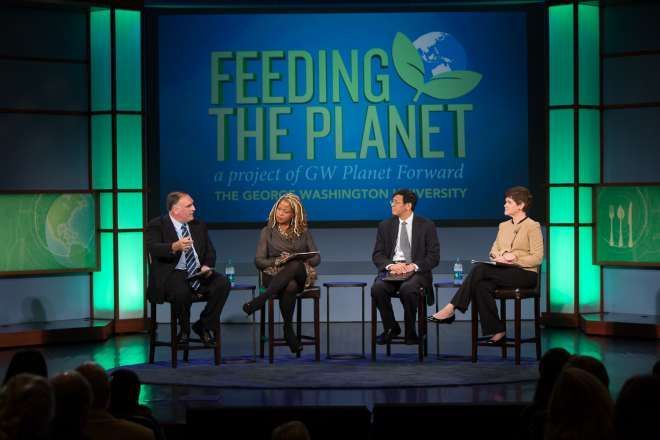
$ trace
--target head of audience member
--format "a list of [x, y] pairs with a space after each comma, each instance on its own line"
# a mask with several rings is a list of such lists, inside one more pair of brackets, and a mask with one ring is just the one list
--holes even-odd
[[545, 352], [541, 358], [539, 364], [539, 373], [540, 375], [534, 397], [534, 404], [545, 409], [554, 385], [565, 364], [571, 356], [569, 352], [563, 348], [553, 348]]
[[416, 206], [417, 200], [417, 195], [412, 191], [408, 189], [400, 189], [394, 193], [390, 202], [392, 214], [394, 216], [404, 219], [408, 218], [413, 212]]
[[271, 436], [271, 440], [310, 440], [311, 438], [309, 432], [303, 422], [297, 421], [290, 421], [279, 426], [274, 429]]
[[599, 360], [591, 356], [579, 355], [572, 355], [566, 363], [565, 368], [572, 367], [581, 369], [590, 373], [593, 375], [607, 388], [609, 387], [609, 377], [605, 365]]
[[49, 432], [50, 424], [53, 418], [55, 407], [53, 391], [47, 379], [41, 376], [25, 373], [21, 373], [14, 376], [5, 384], [0, 392], [0, 431], [7, 435], [11, 439], [37, 439], [46, 438]]
[[275, 203], [272, 207], [268, 219], [268, 223], [271, 228], [282, 227], [287, 227], [287, 233], [294, 235], [298, 237], [306, 231], [308, 227], [305, 210], [299, 197], [292, 193], [286, 193], [277, 199]]
[[595, 376], [581, 369], [570, 367], [565, 367], [559, 376], [552, 393], [548, 406], [545, 440], [613, 440], [613, 417], [614, 405], [607, 389]]
[[11, 378], [21, 373], [28, 373], [43, 377], [48, 377], [47, 365], [45, 359], [40, 351], [33, 349], [24, 349], [16, 352], [12, 357], [4, 378], [3, 385], [7, 383]]
[[62, 437], [67, 435], [74, 436], [81, 433], [86, 426], [92, 401], [92, 391], [90, 385], [82, 375], [75, 371], [68, 371], [57, 375], [49, 380], [53, 389], [55, 400], [55, 416], [53, 420], [53, 430], [55, 438]]
[[133, 371], [126, 369], [119, 369], [112, 372], [110, 382], [110, 399], [109, 410], [112, 414], [117, 416], [122, 415], [136, 415], [139, 404], [140, 386], [141, 384], [138, 375]]
[[105, 410], [108, 406], [110, 395], [110, 385], [106, 371], [101, 366], [94, 362], [86, 362], [76, 368], [76, 371], [82, 375], [86, 379], [90, 386], [92, 391], [92, 410]]
[[657, 419], [660, 412], [660, 377], [651, 375], [639, 375], [632, 377], [625, 382], [618, 396], [615, 407], [615, 428], [618, 440], [629, 440], [660, 438], [660, 430]]
[[194, 202], [191, 196], [185, 192], [175, 191], [168, 194], [166, 198], [166, 205], [170, 216], [181, 223], [188, 223], [194, 219], [194, 213], [196, 209], [194, 205]]

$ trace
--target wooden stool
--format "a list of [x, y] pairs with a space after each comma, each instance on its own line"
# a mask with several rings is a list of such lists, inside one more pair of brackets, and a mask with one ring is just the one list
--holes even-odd
[[[199, 338], [192, 338], [192, 334], [188, 344], [180, 347], [177, 340], [177, 319], [171, 303], [167, 302], [170, 306], [170, 319], [171, 337], [170, 341], [160, 341], [156, 339], [158, 323], [157, 322], [157, 304], [151, 301], [151, 316], [149, 359], [149, 363], [154, 363], [155, 353], [156, 346], [166, 346], [170, 347], [171, 353], [171, 364], [172, 368], [177, 368], [178, 351], [183, 350], [184, 353], [183, 360], [187, 362], [189, 355], [189, 351], [194, 350], [213, 349], [215, 365], [221, 364], [221, 341], [220, 324], [219, 320], [214, 332], [216, 337], [215, 345], [205, 346]], [[202, 295], [198, 294], [193, 294], [192, 303], [206, 302], [206, 298]], [[192, 345], [189, 343], [199, 343]]]
[[[426, 316], [427, 312], [427, 307], [426, 296], [424, 287], [420, 287], [418, 293], [419, 295], [418, 300], [417, 321], [419, 342], [418, 347], [418, 353], [419, 361], [423, 363], [424, 356], [428, 356], [428, 337]], [[371, 345], [372, 361], [376, 361], [376, 343], [377, 321], [377, 308], [375, 302], [372, 298], [371, 307]], [[400, 345], [405, 343], [405, 336], [395, 336], [386, 346], [386, 352], [387, 356], [391, 356], [391, 345]], [[398, 291], [393, 297], [399, 297]]]
[[[536, 345], [536, 358], [540, 361], [541, 353], [540, 326], [540, 268], [538, 268], [537, 285], [533, 288], [529, 288], [525, 289], [521, 288], [503, 288], [495, 290], [493, 295], [495, 299], [500, 301], [500, 317], [502, 322], [506, 325], [506, 300], [514, 300], [514, 338], [504, 337], [500, 345], [493, 345], [487, 344], [488, 337], [478, 337], [478, 318], [477, 308], [473, 302], [471, 310], [472, 344], [472, 362], [477, 362], [477, 352], [478, 346], [500, 346], [503, 358], [507, 358], [507, 347], [514, 347], [515, 351], [515, 364], [520, 365], [520, 359], [521, 343], [527, 343], [534, 342]], [[534, 337], [521, 339], [521, 304], [523, 299], [533, 299], [534, 303]]]
[[[315, 345], [315, 360], [320, 362], [320, 288], [316, 286], [311, 286], [296, 294], [296, 330], [299, 341], [301, 345]], [[274, 304], [278, 297], [272, 297], [267, 300], [267, 304], [261, 309], [260, 342], [260, 356], [264, 358], [264, 342], [268, 340], [269, 363], [274, 363], [274, 347], [279, 346], [289, 347], [284, 337], [275, 337], [275, 327]], [[302, 334], [302, 299], [312, 299], [314, 310], [314, 332], [313, 336]], [[265, 336], [265, 323], [266, 315], [265, 310], [266, 306], [268, 310], [268, 337]], [[295, 355], [300, 358], [300, 352]]]

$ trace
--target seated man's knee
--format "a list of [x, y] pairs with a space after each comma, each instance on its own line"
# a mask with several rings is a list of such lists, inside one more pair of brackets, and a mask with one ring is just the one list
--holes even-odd
[[399, 290], [399, 295], [402, 299], [409, 300], [416, 300], [419, 295], [420, 290], [419, 287], [415, 286], [402, 286]]

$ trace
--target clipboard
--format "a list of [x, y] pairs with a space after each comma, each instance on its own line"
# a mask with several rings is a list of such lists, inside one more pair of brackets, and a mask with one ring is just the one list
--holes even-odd
[[471, 259], [471, 264], [481, 263], [484, 264], [488, 264], [493, 266], [504, 267], [521, 267], [521, 266], [515, 263], [504, 263], [488, 260], [479, 260]]
[[283, 264], [289, 261], [298, 259], [303, 260], [311, 258], [316, 255], [320, 254], [320, 252], [318, 251], [311, 251], [307, 252], [301, 252], [297, 253], [289, 254], [286, 259], [282, 260], [281, 264]]

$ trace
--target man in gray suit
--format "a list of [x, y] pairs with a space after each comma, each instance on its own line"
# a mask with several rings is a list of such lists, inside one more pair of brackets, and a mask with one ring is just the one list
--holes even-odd
[[[384, 332], [378, 336], [376, 342], [381, 345], [388, 343], [392, 337], [397, 336], [401, 333], [401, 329], [394, 316], [390, 299], [397, 291], [404, 308], [405, 330], [405, 344], [415, 345], [420, 343], [415, 328], [420, 286], [432, 292], [432, 269], [439, 264], [439, 246], [435, 224], [431, 221], [414, 213], [417, 197], [415, 193], [407, 189], [402, 189], [394, 193], [390, 203], [393, 216], [379, 224], [376, 241], [372, 256], [372, 260], [380, 272], [371, 288], [372, 299], [378, 308], [383, 324]], [[402, 276], [402, 281], [387, 281], [382, 279], [389, 275]]]

